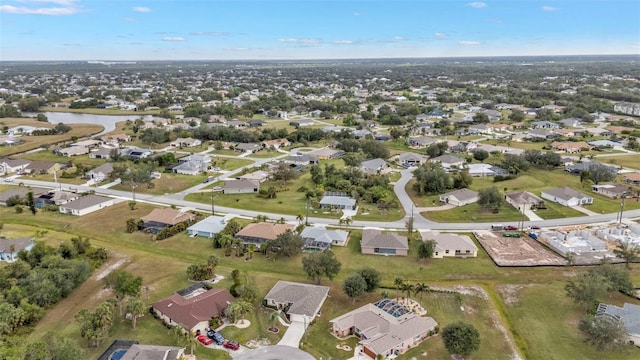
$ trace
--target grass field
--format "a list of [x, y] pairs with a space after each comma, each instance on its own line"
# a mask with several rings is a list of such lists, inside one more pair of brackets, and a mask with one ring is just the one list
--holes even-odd
[[523, 215], [517, 210], [508, 204], [503, 199], [499, 212], [495, 213], [482, 209], [480, 205], [476, 203], [466, 205], [442, 211], [431, 211], [421, 212], [421, 215], [431, 220], [438, 222], [484, 222], [507, 221], [517, 221], [523, 219]]
[[[79, 138], [93, 135], [103, 130], [103, 127], [99, 125], [83, 124], [69, 124], [72, 130], [64, 134], [39, 136], [22, 136], [21, 138], [24, 142], [20, 144], [12, 146], [0, 146], [0, 156], [7, 156], [24, 152], [42, 147], [46, 145], [51, 146], [60, 143], [70, 141], [74, 136]], [[10, 127], [18, 125], [27, 125], [39, 127], [53, 127], [53, 125], [48, 123], [40, 122], [36, 120], [13, 118], [2, 118], [0, 123]]]
[[252, 158], [270, 158], [282, 155], [284, 155], [284, 154], [274, 150], [267, 149], [263, 149], [259, 151], [252, 154], [247, 157]]
[[605, 164], [614, 164], [618, 166], [626, 167], [636, 169], [640, 169], [640, 154], [633, 154], [635, 155], [615, 156], [609, 156], [596, 159]]
[[[163, 195], [167, 193], [177, 193], [201, 183], [207, 177], [204, 175], [187, 175], [163, 173], [160, 179], [154, 179], [153, 182], [154, 186], [150, 188], [146, 185], [139, 185], [135, 192], [137, 192], [154, 195]], [[126, 183], [122, 183], [111, 187], [111, 189], [125, 191], [132, 191], [130, 184]]]

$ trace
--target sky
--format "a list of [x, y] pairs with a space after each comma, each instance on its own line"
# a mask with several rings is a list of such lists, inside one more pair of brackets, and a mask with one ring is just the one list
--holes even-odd
[[498, 56], [640, 54], [640, 0], [518, 0], [486, 1], [428, 0], [288, 0], [194, 0], [0, 0], [0, 60], [199, 60], [310, 59]]

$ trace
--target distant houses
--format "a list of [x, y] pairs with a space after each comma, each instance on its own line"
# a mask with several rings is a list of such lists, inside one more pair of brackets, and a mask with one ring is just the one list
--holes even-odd
[[30, 251], [35, 244], [33, 238], [26, 238], [9, 239], [4, 237], [0, 237], [0, 261], [5, 261], [10, 262], [16, 260], [18, 257], [18, 253], [23, 250], [26, 251]]

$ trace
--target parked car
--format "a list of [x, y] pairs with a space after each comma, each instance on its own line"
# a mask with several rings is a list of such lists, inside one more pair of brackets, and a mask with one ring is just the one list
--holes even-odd
[[530, 229], [534, 230], [538, 230], [541, 229], [540, 226], [535, 225], [531, 225], [530, 228]]
[[213, 181], [215, 178], [213, 176], [209, 176], [203, 180], [203, 183], [207, 183]]
[[223, 344], [224, 347], [230, 349], [235, 350], [239, 349], [239, 345], [236, 341], [230, 340], [225, 340]]
[[5, 178], [4, 181], [7, 182], [12, 182], [15, 180], [12, 178]]
[[213, 330], [207, 330], [207, 334], [206, 332], [207, 337], [215, 342], [217, 343], [215, 344], [221, 345], [223, 344], [225, 340], [223, 336], [219, 333]]
[[503, 229], [509, 231], [517, 230], [519, 229], [515, 226], [511, 225], [507, 225], [506, 227], [505, 225]]
[[197, 340], [204, 345], [209, 345], [213, 343], [213, 340], [206, 336], [207, 335], [201, 334], [196, 337]]

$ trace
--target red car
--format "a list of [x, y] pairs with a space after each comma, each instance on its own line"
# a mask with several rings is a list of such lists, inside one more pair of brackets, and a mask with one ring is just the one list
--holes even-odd
[[224, 347], [230, 349], [235, 350], [239, 349], [239, 344], [236, 342], [232, 340], [225, 340], [223, 344]]
[[512, 225], [508, 225], [504, 227], [504, 230], [513, 231], [513, 230], [517, 230], [519, 229], [515, 226]]
[[196, 337], [198, 341], [204, 345], [209, 345], [213, 343], [213, 340], [212, 340], [205, 335], [206, 334], [201, 334]]

